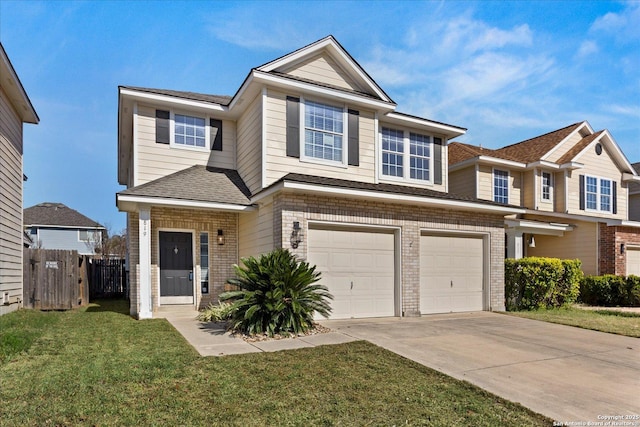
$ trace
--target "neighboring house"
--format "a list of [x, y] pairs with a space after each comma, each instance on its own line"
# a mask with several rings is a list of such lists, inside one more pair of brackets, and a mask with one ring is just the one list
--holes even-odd
[[52, 203], [46, 202], [24, 209], [24, 228], [33, 242], [33, 247], [48, 249], [76, 250], [80, 255], [95, 255], [99, 250], [105, 231], [105, 227], [80, 213], [60, 203]]
[[118, 181], [128, 189], [117, 193], [117, 207], [128, 216], [131, 313], [139, 318], [150, 318], [162, 305], [183, 304], [199, 307], [217, 300], [240, 257], [260, 255], [275, 248], [287, 248], [321, 270], [323, 282], [334, 296], [332, 318], [406, 316], [443, 312], [504, 309], [504, 216], [525, 210], [471, 197], [458, 197], [448, 194], [447, 141], [465, 133], [465, 129], [396, 111], [396, 105], [334, 38], [330, 36], [251, 70], [233, 97], [124, 86], [119, 88], [118, 154]]
[[481, 199], [523, 207], [527, 212], [509, 217], [505, 221], [508, 257], [539, 256], [581, 259], [585, 274], [640, 274], [640, 222], [634, 222], [630, 188], [640, 182], [640, 178], [607, 130], [595, 132], [585, 120], [540, 136], [498, 149], [491, 149], [455, 142], [449, 144], [449, 175], [451, 192]]
[[37, 124], [40, 120], [21, 83], [1, 43], [0, 44], [0, 315], [16, 310], [22, 306], [23, 284], [23, 234], [22, 221], [23, 181], [26, 177], [23, 172], [23, 123]]

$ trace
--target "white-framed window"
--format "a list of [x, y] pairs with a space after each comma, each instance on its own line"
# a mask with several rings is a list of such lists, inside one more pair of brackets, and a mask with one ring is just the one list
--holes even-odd
[[605, 179], [592, 176], [585, 176], [585, 194], [584, 198], [585, 202], [585, 208], [588, 210], [593, 210], [607, 212], [611, 212], [612, 208], [612, 181], [608, 179]]
[[553, 192], [553, 175], [549, 172], [542, 172], [541, 179], [542, 183], [541, 188], [542, 193], [541, 195], [543, 201], [549, 202], [552, 200]]
[[494, 201], [500, 203], [509, 204], [509, 172], [501, 170], [495, 169], [493, 171], [493, 187]]
[[100, 235], [98, 231], [90, 230], [78, 230], [78, 240], [82, 242], [94, 242], [98, 240], [100, 236]]
[[346, 162], [346, 158], [345, 141], [347, 140], [345, 131], [346, 115], [345, 108], [308, 100], [304, 100], [301, 104], [304, 117], [304, 121], [303, 158], [343, 164]]
[[395, 179], [396, 178], [426, 182], [432, 182], [433, 142], [433, 136], [391, 128], [382, 126], [380, 134], [381, 144], [381, 171], [382, 177]]
[[200, 263], [201, 275], [200, 279], [201, 291], [202, 294], [209, 294], [210, 291], [209, 286], [209, 239], [208, 232], [200, 232]]
[[204, 149], [208, 149], [208, 135], [206, 121], [207, 118], [177, 113], [172, 113], [172, 119], [173, 128], [172, 137], [172, 141], [175, 146], [177, 146]]
[[400, 177], [404, 176], [403, 166], [404, 148], [404, 131], [383, 127], [381, 139], [382, 141], [382, 174], [386, 176]]

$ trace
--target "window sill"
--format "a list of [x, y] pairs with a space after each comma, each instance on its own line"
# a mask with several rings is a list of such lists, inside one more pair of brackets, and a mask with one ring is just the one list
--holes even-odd
[[168, 146], [172, 148], [183, 150], [201, 152], [206, 152], [210, 151], [208, 147], [201, 147], [182, 145], [173, 143]]
[[334, 167], [344, 169], [348, 169], [348, 165], [345, 163], [326, 160], [313, 158], [314, 157], [305, 157], [301, 156], [299, 160], [302, 163], [307, 163], [319, 165], [326, 166]]

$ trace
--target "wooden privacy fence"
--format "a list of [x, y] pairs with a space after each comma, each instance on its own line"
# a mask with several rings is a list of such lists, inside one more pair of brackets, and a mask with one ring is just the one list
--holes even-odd
[[87, 259], [87, 265], [89, 288], [89, 296], [92, 301], [94, 298], [115, 297], [123, 297], [128, 296], [127, 281], [127, 276], [125, 268], [125, 259]]
[[86, 260], [78, 255], [78, 251], [62, 250], [32, 249], [24, 249], [23, 278], [24, 284], [23, 299], [25, 307], [44, 310], [62, 310], [75, 308], [89, 303], [89, 290], [87, 277]]

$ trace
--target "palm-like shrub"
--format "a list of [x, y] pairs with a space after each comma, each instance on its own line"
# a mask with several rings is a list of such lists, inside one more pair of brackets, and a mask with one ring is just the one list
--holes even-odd
[[220, 300], [232, 302], [231, 328], [251, 335], [265, 333], [271, 336], [282, 333], [303, 333], [312, 327], [314, 311], [327, 318], [331, 310], [328, 300], [333, 298], [326, 287], [317, 283], [320, 279], [320, 273], [307, 262], [300, 260], [286, 249], [277, 249], [258, 258], [250, 257], [241, 259], [244, 266], [234, 265], [237, 278], [229, 279], [228, 283], [237, 286], [238, 290], [221, 293]]

